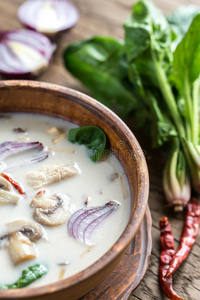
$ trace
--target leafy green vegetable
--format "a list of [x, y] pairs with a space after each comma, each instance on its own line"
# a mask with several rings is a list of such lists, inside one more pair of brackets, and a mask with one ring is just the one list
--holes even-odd
[[131, 112], [135, 105], [136, 101], [131, 84], [127, 80], [127, 69], [123, 42], [107, 37], [94, 37], [94, 38], [86, 40], [82, 42], [77, 42], [72, 44], [67, 47], [64, 53], [64, 60], [66, 68], [86, 86], [96, 98], [109, 107], [113, 108], [121, 114], [121, 116], [126, 117]]
[[148, 86], [149, 84], [149, 80], [151, 81], [151, 85], [159, 86], [158, 79], [154, 71], [154, 62], [152, 59], [152, 55], [156, 56], [163, 68], [167, 71], [169, 67], [169, 63], [171, 59], [171, 51], [170, 46], [172, 39], [172, 34], [171, 29], [163, 14], [150, 2], [145, 0], [141, 0], [136, 3], [133, 7], [133, 11], [130, 17], [128, 17], [124, 24], [125, 34], [125, 46], [128, 64], [128, 68], [132, 68], [132, 64], [134, 64], [134, 68], [140, 76], [144, 76], [144, 80], [148, 78]]
[[84, 144], [89, 150], [89, 157], [90, 157], [92, 161], [97, 162], [101, 157], [105, 148], [106, 144], [106, 136], [104, 132], [98, 127], [94, 126], [84, 126], [82, 127], [74, 128], [69, 131], [68, 136], [68, 140], [73, 143]]
[[[151, 126], [152, 147], [162, 146], [170, 137], [177, 135], [176, 130], [174, 129], [169, 117], [170, 113], [180, 132], [184, 132], [181, 126], [181, 122], [173, 94], [169, 86], [168, 75], [171, 70], [171, 66], [170, 64], [172, 59], [171, 44], [173, 40], [173, 35], [170, 26], [161, 12], [155, 8], [151, 2], [144, 0], [140, 0], [134, 5], [132, 15], [124, 22], [125, 36], [125, 43], [128, 65], [129, 79], [139, 77], [137, 82], [140, 82], [137, 92], [142, 96], [143, 94], [143, 100], [151, 111], [151, 120], [154, 121], [147, 126]], [[168, 134], [165, 133], [168, 129]], [[161, 99], [158, 101], [155, 99]]]
[[15, 283], [7, 285], [1, 284], [0, 285], [0, 289], [12, 289], [21, 288], [30, 285], [31, 283], [45, 275], [48, 271], [46, 267], [44, 265], [38, 264], [34, 264], [36, 265], [30, 266], [26, 271], [25, 269], [22, 273], [22, 275]]
[[[200, 37], [199, 33], [200, 23], [200, 9], [193, 6], [181, 7], [166, 18], [149, 0], [140, 0], [135, 3], [131, 14], [124, 23], [125, 37], [125, 43], [102, 37], [98, 37], [68, 46], [65, 57], [69, 71], [83, 82], [98, 100], [109, 106], [112, 102], [112, 94], [115, 99], [115, 108], [120, 115], [124, 116], [133, 111], [138, 124], [143, 127], [145, 132], [150, 136], [153, 147], [161, 147], [168, 152], [170, 145], [173, 145], [171, 153], [167, 160], [165, 172], [164, 191], [167, 199], [171, 194], [174, 205], [179, 194], [183, 207], [190, 198], [190, 179], [194, 190], [200, 194], [200, 128], [199, 124], [200, 106]], [[121, 97], [125, 90], [130, 97]], [[102, 77], [105, 78], [102, 90]], [[116, 92], [120, 95], [117, 99]], [[114, 87], [118, 86], [118, 90]]]
[[174, 58], [173, 63], [174, 74], [173, 78], [180, 92], [185, 89], [185, 82], [188, 81], [187, 84], [191, 84], [198, 78], [200, 71], [200, 35], [196, 33], [200, 27], [200, 13], [194, 19], [187, 33], [181, 42], [178, 46], [174, 54]]

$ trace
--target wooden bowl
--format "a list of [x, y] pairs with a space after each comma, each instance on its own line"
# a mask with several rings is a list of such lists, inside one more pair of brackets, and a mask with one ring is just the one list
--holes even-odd
[[119, 262], [132, 239], [133, 239], [139, 227], [144, 216], [148, 200], [149, 184], [148, 170], [142, 149], [131, 131], [114, 113], [104, 106], [90, 97], [79, 92], [53, 84], [30, 81], [21, 81], [14, 80], [10, 81], [0, 81], [0, 112], [23, 112], [38, 113], [46, 115], [55, 116], [70, 121], [79, 125], [96, 125], [103, 129], [109, 139], [110, 145], [114, 155], [119, 159], [124, 169], [128, 179], [131, 195], [131, 209], [129, 222], [121, 236], [108, 252], [88, 268], [69, 278], [58, 282], [40, 287], [11, 290], [0, 290], [0, 299], [27, 299], [70, 300], [77, 299], [84, 295], [91, 290], [106, 278]]

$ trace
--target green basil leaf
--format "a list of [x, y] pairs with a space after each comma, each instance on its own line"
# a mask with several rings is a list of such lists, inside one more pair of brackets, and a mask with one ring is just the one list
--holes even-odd
[[98, 127], [94, 126], [84, 126], [82, 127], [74, 128], [69, 131], [68, 136], [68, 140], [73, 143], [77, 143], [81, 145], [85, 145], [89, 150], [89, 157], [90, 157], [92, 161], [97, 162], [101, 157], [105, 148], [106, 144], [106, 136], [104, 132]]
[[79, 79], [92, 94], [95, 98], [107, 106], [113, 109], [123, 117], [126, 117], [132, 110], [136, 104], [136, 100], [134, 96], [133, 89], [128, 79], [127, 66], [124, 49], [123, 42], [113, 38], [103, 37], [93, 37], [93, 38], [72, 44], [67, 47], [64, 52], [64, 58], [65, 66], [72, 75]]
[[30, 285], [31, 283], [45, 275], [48, 271], [46, 267], [44, 265], [38, 264], [34, 264], [36, 265], [30, 266], [26, 271], [25, 269], [22, 273], [22, 276], [13, 284], [8, 285], [0, 284], [0, 289], [12, 289], [21, 288]]

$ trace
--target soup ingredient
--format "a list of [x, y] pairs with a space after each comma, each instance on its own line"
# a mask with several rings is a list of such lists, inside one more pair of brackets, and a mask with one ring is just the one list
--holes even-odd
[[41, 226], [35, 222], [31, 220], [27, 219], [20, 219], [7, 224], [5, 233], [2, 234], [1, 240], [8, 237], [8, 242], [9, 242], [8, 246], [9, 252], [11, 258], [15, 265], [16, 264], [20, 263], [23, 261], [31, 259], [36, 258], [37, 254], [35, 247], [35, 245], [31, 242], [36, 242], [41, 238], [44, 236], [44, 232]]
[[160, 239], [161, 244], [160, 253], [160, 258], [159, 275], [161, 286], [162, 289], [164, 294], [170, 299], [175, 300], [184, 300], [184, 299], [178, 296], [173, 289], [172, 284], [172, 275], [166, 278], [166, 274], [170, 263], [175, 252], [174, 247], [174, 239], [169, 222], [167, 217], [164, 217], [160, 219], [160, 234], [161, 232]]
[[37, 254], [36, 252], [35, 245], [31, 242], [29, 238], [20, 232], [16, 232], [12, 234], [11, 234], [8, 239], [9, 243], [8, 250], [9, 248], [9, 253], [12, 260], [15, 265], [20, 263], [24, 261], [36, 258]]
[[41, 208], [45, 210], [51, 208], [55, 206], [55, 198], [52, 198], [46, 195], [46, 190], [42, 190], [38, 192], [32, 200], [30, 204], [30, 206], [35, 207]]
[[35, 189], [42, 188], [40, 187], [44, 186], [58, 182], [66, 178], [74, 176], [78, 174], [78, 170], [75, 166], [74, 164], [70, 163], [68, 164], [58, 164], [47, 166], [43, 166], [43, 168], [39, 171], [34, 172], [27, 175], [27, 181], [29, 185]]
[[[67, 69], [85, 85], [97, 99], [107, 105], [111, 106], [107, 99], [107, 95], [110, 91], [110, 86], [105, 83], [111, 76], [115, 79], [116, 90], [122, 89], [122, 80], [124, 89], [133, 96], [129, 101], [132, 105], [128, 107], [126, 98], [120, 96], [119, 100], [113, 92], [114, 107], [121, 116], [125, 117], [133, 111], [138, 123], [150, 137], [152, 142], [152, 147], [166, 149], [166, 153], [174, 138], [178, 138], [177, 148], [174, 152], [180, 148], [186, 161], [187, 167], [183, 167], [183, 172], [176, 163], [176, 171], [172, 174], [179, 174], [175, 185], [169, 184], [163, 188], [167, 198], [170, 202], [177, 209], [177, 200], [180, 204], [178, 208], [182, 209], [190, 199], [189, 193], [191, 184], [196, 193], [200, 193], [200, 176], [199, 163], [200, 159], [199, 142], [199, 117], [200, 63], [199, 55], [200, 39], [198, 32], [200, 25], [200, 15], [198, 11], [194, 12], [194, 8], [190, 9], [180, 10], [175, 13], [176, 17], [170, 16], [168, 21], [162, 13], [149, 0], [140, 0], [133, 5], [132, 13], [124, 23], [125, 37], [124, 43], [113, 39], [112, 41], [103, 37], [96, 37], [69, 45], [64, 52], [64, 58]], [[123, 64], [123, 72], [119, 73], [119, 68]], [[99, 76], [94, 77], [97, 68]], [[174, 164], [174, 160], [169, 159], [170, 164]], [[106, 78], [103, 89], [102, 82]], [[174, 166], [166, 167], [171, 170]], [[172, 182], [173, 178], [168, 178]], [[168, 175], [171, 177], [172, 172]], [[183, 178], [181, 183], [180, 178]]]
[[62, 140], [64, 140], [66, 138], [67, 134], [65, 133], [63, 133], [58, 136], [52, 139], [52, 143], [55, 145], [56, 144]]
[[181, 264], [186, 259], [190, 252], [192, 247], [195, 243], [198, 232], [200, 221], [200, 205], [197, 199], [196, 198], [192, 198], [192, 200], [188, 203], [186, 211], [184, 225], [181, 237], [181, 240], [180, 245], [178, 249], [174, 255], [169, 265], [168, 272], [167, 270], [166, 277], [167, 277], [173, 274], [178, 268]]
[[64, 277], [66, 269], [65, 271], [65, 269], [61, 269], [59, 276], [59, 280], [62, 280]]
[[38, 142], [31, 142], [29, 143], [25, 142], [13, 141], [11, 142], [7, 142], [0, 144], [0, 161], [1, 161], [7, 157], [14, 154], [27, 150], [37, 149], [42, 151], [43, 147], [42, 143]]
[[20, 219], [15, 221], [14, 221], [7, 224], [6, 227], [6, 232], [7, 236], [17, 232], [21, 232], [22, 233], [29, 238], [32, 242], [36, 242], [40, 239], [45, 237], [45, 233], [41, 225], [40, 225], [32, 220], [28, 219]]
[[46, 132], [46, 134], [52, 135], [55, 134], [59, 134], [60, 132], [56, 127], [53, 127], [49, 128]]
[[40, 192], [36, 194], [35, 198], [32, 200], [31, 205], [35, 207], [34, 216], [35, 219], [42, 224], [49, 226], [57, 226], [67, 222], [67, 221], [72, 214], [75, 210], [75, 206], [65, 194], [58, 193], [53, 195], [52, 197], [48, 197], [44, 191]]
[[36, 264], [32, 266], [30, 266], [26, 271], [25, 269], [22, 273], [22, 276], [13, 284], [3, 285], [5, 284], [0, 284], [0, 289], [10, 289], [21, 288], [29, 285], [36, 280], [47, 274], [48, 270], [45, 265], [40, 264]]
[[2, 175], [7, 181], [11, 183], [20, 194], [25, 194], [25, 193], [20, 184], [16, 182], [16, 181], [6, 174], [4, 173], [2, 173]]
[[26, 131], [19, 127], [18, 128], [14, 128], [13, 131], [13, 132], [18, 133], [26, 133]]
[[0, 205], [17, 205], [18, 202], [20, 198], [19, 196], [11, 192], [6, 190], [0, 189]]
[[91, 241], [91, 237], [93, 233], [93, 232], [104, 220], [115, 210], [119, 208], [120, 205], [121, 204], [115, 201], [110, 201], [105, 204], [105, 205], [92, 208], [85, 208], [77, 210], [71, 217], [68, 222], [67, 225], [68, 234], [72, 237], [79, 240], [84, 243], [88, 245], [94, 245]]
[[68, 140], [73, 143], [77, 143], [81, 145], [84, 144], [89, 150], [89, 157], [90, 157], [92, 161], [97, 162], [101, 157], [105, 148], [106, 144], [106, 136], [104, 132], [98, 127], [94, 126], [84, 126], [82, 127], [74, 128], [69, 130], [68, 136]]
[[72, 27], [77, 23], [79, 16], [78, 11], [76, 7], [71, 1], [65, 0], [28, 0], [21, 5], [18, 11], [18, 17], [21, 22], [27, 27], [39, 32], [50, 35], [56, 34], [56, 33], [61, 31], [66, 30]]
[[36, 155], [35, 155], [31, 157], [21, 160], [16, 164], [12, 164], [11, 166], [7, 166], [3, 169], [10, 172], [13, 171], [20, 169], [22, 167], [24, 167], [28, 165], [31, 165], [44, 160], [48, 158], [50, 154], [48, 151], [45, 151], [40, 154]]
[[0, 191], [1, 189], [7, 191], [11, 191], [11, 185], [8, 180], [7, 180], [1, 176], [0, 177]]
[[14, 30], [7, 32], [1, 31], [0, 38], [0, 54], [1, 58], [0, 65], [0, 74], [8, 78], [25, 78], [29, 76], [33, 77], [38, 75], [48, 67], [51, 59], [52, 55], [56, 48], [55, 44], [52, 44], [49, 39], [45, 36], [39, 33], [24, 29]]

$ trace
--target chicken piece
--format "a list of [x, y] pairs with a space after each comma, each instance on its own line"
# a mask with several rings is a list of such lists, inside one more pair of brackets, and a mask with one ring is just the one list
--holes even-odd
[[36, 258], [37, 254], [36, 251], [35, 246], [30, 240], [27, 236], [24, 235], [20, 232], [15, 232], [9, 236], [9, 244], [8, 249], [9, 247], [9, 253], [11, 258], [15, 265], [23, 261]]
[[58, 182], [68, 177], [71, 177], [78, 174], [78, 171], [74, 164], [68, 163], [70, 164], [57, 164], [48, 166], [44, 166], [41, 170], [31, 173], [27, 175], [27, 181], [29, 185], [35, 189], [41, 188], [43, 186], [49, 185], [53, 183]]
[[7, 204], [17, 205], [18, 201], [20, 198], [19, 196], [14, 194], [14, 193], [1, 189], [0, 190], [0, 205], [9, 205]]
[[56, 205], [57, 201], [55, 201], [55, 198], [51, 198], [46, 195], [46, 191], [44, 189], [43, 191], [39, 191], [32, 200], [30, 204], [30, 206], [44, 209], [44, 210], [52, 208]]
[[62, 224], [65, 223], [74, 212], [75, 210], [75, 206], [66, 195], [60, 193], [54, 194], [51, 198], [44, 194], [43, 192], [40, 196], [40, 191], [39, 193], [40, 197], [34, 198], [31, 203], [31, 206], [35, 206], [34, 217], [36, 220], [42, 224], [49, 226], [57, 226]]

